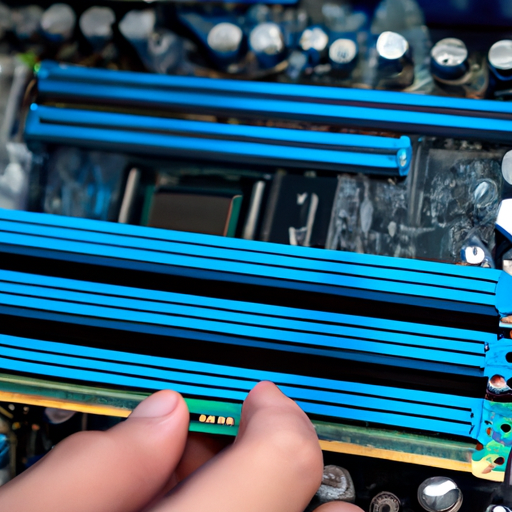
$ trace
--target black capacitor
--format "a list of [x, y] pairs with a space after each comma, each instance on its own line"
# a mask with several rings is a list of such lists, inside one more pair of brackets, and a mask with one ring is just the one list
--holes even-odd
[[456, 38], [445, 38], [435, 44], [431, 51], [431, 70], [434, 77], [447, 81], [452, 80], [456, 80], [464, 76], [469, 71], [468, 58], [468, 51], [464, 42]]

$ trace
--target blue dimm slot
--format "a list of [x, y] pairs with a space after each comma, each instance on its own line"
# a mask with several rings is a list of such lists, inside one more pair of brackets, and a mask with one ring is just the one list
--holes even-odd
[[170, 388], [185, 394], [197, 397], [242, 401], [255, 383], [260, 380], [270, 380], [276, 383], [286, 395], [297, 401], [307, 413], [339, 418], [373, 422], [405, 428], [412, 428], [463, 436], [468, 436], [476, 432], [481, 414], [482, 400], [445, 394], [339, 381], [200, 363], [127, 353], [0, 335], [0, 368], [11, 371], [28, 372], [39, 375], [92, 382], [105, 385], [119, 385], [152, 390]]
[[[512, 114], [512, 105], [508, 102], [498, 102], [491, 100], [478, 100], [387, 91], [326, 87], [297, 84], [287, 84], [246, 81], [163, 75], [125, 71], [117, 71], [64, 64], [60, 64], [54, 61], [42, 61], [38, 72], [39, 90], [48, 94], [56, 92], [53, 88], [56, 83], [70, 81], [87, 84], [122, 85], [139, 90], [154, 87], [160, 89], [209, 92], [215, 91], [231, 95], [261, 95], [284, 98], [309, 98], [321, 101], [367, 103], [392, 106], [432, 108], [455, 112], [473, 111], [482, 115], [488, 115], [489, 113]], [[68, 95], [75, 92], [67, 90]]]
[[[32, 104], [25, 126], [25, 140], [30, 141], [87, 146], [114, 151], [139, 152], [164, 156], [188, 156], [210, 158], [221, 160], [233, 159], [241, 163], [260, 163], [322, 169], [336, 171], [344, 169], [370, 173], [406, 175], [410, 166], [412, 152], [409, 137], [403, 137], [399, 139], [351, 134], [320, 133], [311, 131], [223, 124], [160, 118], [146, 116], [48, 107]], [[304, 147], [305, 143], [314, 147]]]
[[457, 373], [476, 374], [471, 369], [483, 369], [485, 362], [485, 345], [496, 341], [496, 335], [475, 331], [329, 313], [164, 292], [5, 271], [0, 271], [0, 311], [26, 317], [56, 318], [61, 315], [61, 321], [104, 326], [106, 321], [121, 329], [168, 334], [174, 332], [182, 337], [273, 349], [319, 353], [318, 348], [332, 350], [329, 356], [343, 358], [346, 351], [368, 353], [374, 355], [374, 362], [386, 364], [383, 356], [419, 360], [425, 368], [432, 362], [459, 367]]
[[[39, 92], [55, 97], [85, 99], [89, 102], [128, 103], [151, 107], [158, 106], [197, 110], [245, 116], [250, 115], [267, 118], [289, 119], [387, 129], [407, 133], [431, 134], [461, 137], [473, 136], [482, 139], [500, 140], [510, 142], [512, 135], [512, 118], [510, 106], [503, 102], [450, 98], [381, 91], [368, 91], [289, 84], [263, 84], [225, 80], [216, 80], [191, 77], [149, 77], [143, 74], [99, 70], [79, 69], [67, 66], [60, 68], [53, 63], [45, 63], [39, 73]], [[425, 112], [424, 108], [432, 108], [434, 112]]]
[[230, 239], [194, 234], [32, 213], [0, 210], [1, 250], [82, 262], [93, 262], [113, 266], [206, 278], [332, 293], [352, 297], [478, 313], [496, 316], [510, 314], [512, 306], [510, 281], [512, 277], [502, 271], [386, 257], [294, 247], [275, 244]]

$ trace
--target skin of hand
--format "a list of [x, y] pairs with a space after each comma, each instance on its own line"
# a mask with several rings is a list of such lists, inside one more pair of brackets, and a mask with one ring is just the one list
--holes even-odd
[[[105, 432], [81, 432], [66, 438], [37, 463], [15, 479], [0, 488], [0, 510], [22, 512], [195, 512], [205, 510], [212, 512], [302, 512], [320, 485], [323, 467], [322, 456], [314, 428], [302, 410], [269, 382], [261, 382], [251, 391], [244, 403], [239, 433], [234, 443], [224, 447], [222, 441], [198, 435], [188, 436], [189, 414], [184, 400], [178, 393], [167, 390], [158, 392], [142, 402], [126, 421]], [[315, 512], [362, 512], [357, 506], [344, 503], [329, 503], [318, 508]]]

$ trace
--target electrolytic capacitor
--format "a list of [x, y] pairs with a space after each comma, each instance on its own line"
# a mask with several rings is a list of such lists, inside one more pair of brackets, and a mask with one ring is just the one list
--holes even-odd
[[43, 13], [41, 21], [41, 28], [45, 36], [49, 39], [56, 42], [62, 42], [70, 38], [74, 29], [76, 21], [76, 16], [74, 10], [69, 5], [61, 3], [57, 3], [52, 5]]
[[300, 39], [299, 44], [303, 51], [307, 53], [310, 61], [311, 65], [315, 65], [319, 63], [326, 54], [329, 39], [324, 30], [320, 27], [311, 27], [304, 30]]
[[269, 22], [271, 18], [271, 10], [267, 5], [263, 4], [253, 4], [248, 10], [246, 14], [246, 22], [250, 25], [256, 25], [262, 23]]
[[468, 51], [464, 42], [456, 38], [445, 38], [435, 44], [431, 51], [431, 69], [434, 77], [444, 80], [455, 80], [464, 76], [468, 71]]
[[151, 59], [148, 53], [148, 42], [156, 23], [156, 15], [153, 9], [146, 9], [144, 10], [133, 10], [126, 13], [119, 24], [119, 29], [121, 33], [132, 45], [136, 49], [137, 53], [142, 61], [148, 69], [154, 71], [152, 67]]
[[488, 53], [488, 58], [490, 70], [499, 81], [507, 81], [512, 80], [512, 40], [501, 40], [493, 44]]
[[504, 156], [502, 161], [501, 170], [503, 179], [509, 184], [512, 185], [512, 151], [508, 151]]
[[403, 70], [405, 63], [409, 56], [409, 45], [407, 41], [402, 35], [395, 32], [388, 31], [381, 33], [377, 41], [376, 46], [379, 59], [378, 65], [380, 70], [392, 73], [399, 73]]
[[242, 46], [243, 34], [241, 28], [233, 23], [226, 22], [222, 22], [213, 26], [209, 32], [207, 38], [208, 48], [212, 57], [216, 60], [218, 64], [225, 67], [239, 60]]
[[108, 7], [100, 7], [94, 6], [84, 11], [79, 20], [79, 25], [83, 34], [95, 50], [100, 50], [112, 39], [113, 33], [112, 26], [116, 18], [113, 10]]
[[462, 493], [455, 482], [449, 478], [445, 477], [434, 477], [426, 479], [419, 487], [417, 494], [418, 501], [426, 512], [457, 512], [462, 505], [463, 499]]
[[358, 51], [358, 46], [354, 40], [345, 38], [339, 38], [332, 42], [329, 48], [329, 60], [333, 69], [340, 71], [350, 72], [354, 68], [357, 61]]
[[278, 24], [268, 22], [257, 25], [251, 32], [249, 38], [249, 44], [250, 48], [254, 53], [260, 65], [265, 68], [272, 68], [284, 59], [285, 53], [285, 45], [284, 36]]
[[23, 40], [32, 38], [39, 30], [44, 10], [39, 5], [29, 5], [12, 11], [13, 30], [18, 38]]
[[345, 26], [346, 18], [350, 15], [350, 10], [347, 5], [343, 5], [336, 3], [327, 2], [322, 5], [322, 12], [324, 20], [326, 26], [330, 32], [338, 32], [345, 31]]

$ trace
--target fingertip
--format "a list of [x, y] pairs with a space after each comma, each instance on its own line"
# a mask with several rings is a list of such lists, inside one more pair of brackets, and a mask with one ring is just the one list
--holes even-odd
[[151, 395], [142, 401], [134, 410], [130, 415], [129, 418], [162, 418], [171, 414], [176, 411], [183, 399], [179, 393], [171, 390], [162, 390]]
[[301, 482], [306, 475], [306, 486], [313, 495], [322, 482], [323, 458], [315, 429], [309, 418], [295, 402], [289, 398], [272, 382], [264, 381], [256, 385], [246, 399], [243, 409], [239, 433], [236, 440], [236, 444], [256, 445], [261, 447], [261, 451], [276, 459], [280, 459], [284, 467], [292, 466], [292, 472], [298, 474], [297, 479]]
[[261, 381], [254, 386], [250, 392], [248, 396], [252, 395], [253, 396], [270, 393], [282, 394], [277, 385], [270, 381]]
[[285, 406], [290, 406], [297, 407], [294, 402], [290, 399], [279, 389], [277, 385], [269, 381], [262, 381], [255, 385], [246, 398], [243, 407], [243, 414], [247, 414], [254, 408], [258, 408], [278, 406], [280, 407]]

